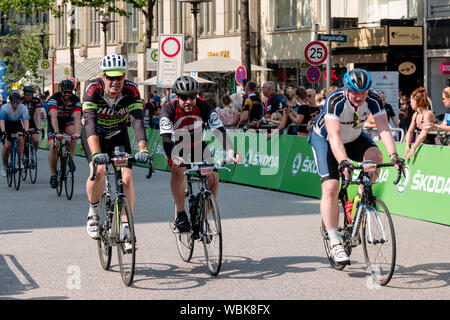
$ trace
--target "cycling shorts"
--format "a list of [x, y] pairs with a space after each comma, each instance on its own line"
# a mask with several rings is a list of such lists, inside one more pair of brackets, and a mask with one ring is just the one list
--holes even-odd
[[[61, 134], [66, 133], [67, 133], [67, 128], [74, 125], [74, 121], [73, 121], [72, 117], [58, 117], [58, 123], [59, 129]], [[53, 140], [55, 137], [55, 132], [52, 126], [50, 119], [49, 118], [47, 132], [48, 137], [48, 141]]]
[[[330, 146], [329, 141], [320, 136], [312, 130], [310, 137], [310, 141], [315, 159], [315, 160], [320, 177], [322, 183], [331, 179], [339, 180], [340, 176], [338, 168], [338, 163], [333, 154]], [[366, 133], [362, 132], [357, 139], [344, 145], [347, 155], [350, 159], [361, 163], [366, 150], [372, 147], [377, 147], [375, 143], [370, 139]]]
[[5, 128], [6, 136], [6, 140], [11, 141], [12, 141], [11, 136], [9, 135], [24, 131], [22, 125], [20, 121], [5, 121]]
[[[115, 157], [114, 152], [116, 146], [123, 146], [126, 153], [132, 154], [131, 146], [128, 134], [127, 128], [125, 128], [120, 131], [115, 135], [108, 139], [105, 138], [100, 135], [98, 135], [101, 151], [103, 153], [107, 153], [111, 159]], [[84, 126], [82, 126], [81, 135], [81, 140], [82, 146], [88, 162], [89, 164], [92, 160], [92, 153], [90, 150], [87, 138], [86, 130]], [[130, 163], [126, 166], [131, 169], [133, 165]]]

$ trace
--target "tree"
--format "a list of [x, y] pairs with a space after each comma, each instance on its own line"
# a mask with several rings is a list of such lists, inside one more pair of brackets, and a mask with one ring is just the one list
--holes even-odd
[[240, 11], [241, 33], [241, 59], [242, 65], [246, 68], [247, 74], [247, 78], [251, 79], [251, 69], [250, 46], [250, 32], [249, 9], [249, 0], [240, 0]]

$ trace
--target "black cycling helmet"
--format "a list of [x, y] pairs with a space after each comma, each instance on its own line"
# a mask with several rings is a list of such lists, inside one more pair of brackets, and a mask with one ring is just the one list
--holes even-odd
[[187, 96], [195, 94], [198, 92], [199, 86], [198, 82], [192, 77], [190, 76], [181, 76], [175, 80], [173, 87], [173, 92], [178, 95], [185, 95]]
[[370, 73], [363, 69], [357, 68], [346, 72], [344, 76], [344, 84], [347, 89], [351, 91], [365, 91], [369, 89], [372, 83]]
[[18, 102], [21, 100], [21, 96], [19, 92], [18, 91], [14, 91], [10, 94], [9, 99], [11, 103]]
[[61, 81], [60, 85], [61, 89], [61, 90], [68, 91], [74, 90], [74, 82], [71, 80], [68, 79]]
[[34, 87], [30, 85], [25, 86], [23, 88], [23, 92], [26, 93], [34, 93], [35, 91]]

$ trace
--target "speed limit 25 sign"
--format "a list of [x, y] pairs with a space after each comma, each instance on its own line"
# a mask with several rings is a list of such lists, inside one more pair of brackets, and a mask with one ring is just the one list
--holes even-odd
[[305, 49], [304, 54], [306, 60], [309, 64], [314, 65], [319, 65], [325, 62], [327, 58], [327, 49], [325, 45], [321, 42], [317, 41], [313, 41], [308, 44]]

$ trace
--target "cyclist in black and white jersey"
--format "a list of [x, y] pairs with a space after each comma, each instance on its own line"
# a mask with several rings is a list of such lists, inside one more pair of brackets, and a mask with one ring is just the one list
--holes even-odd
[[33, 86], [26, 85], [23, 89], [23, 98], [21, 103], [27, 106], [29, 115], [29, 124], [31, 139], [36, 151], [39, 149], [39, 132], [41, 129], [41, 102], [39, 98], [34, 96], [35, 90]]
[[344, 87], [333, 91], [327, 98], [323, 108], [316, 120], [309, 139], [312, 146], [315, 159], [322, 184], [321, 215], [330, 238], [332, 258], [338, 263], [346, 263], [349, 259], [340, 242], [337, 231], [339, 215], [338, 198], [340, 173], [344, 173], [346, 180], [350, 178], [353, 166], [351, 160], [357, 161], [370, 160], [377, 163], [382, 163], [382, 156], [381, 152], [372, 140], [362, 130], [366, 120], [372, 112], [380, 136], [392, 162], [398, 166], [403, 165], [403, 160], [397, 154], [395, 144], [381, 99], [377, 93], [370, 90], [371, 80], [369, 72], [362, 69], [355, 69], [347, 72], [344, 76]]

